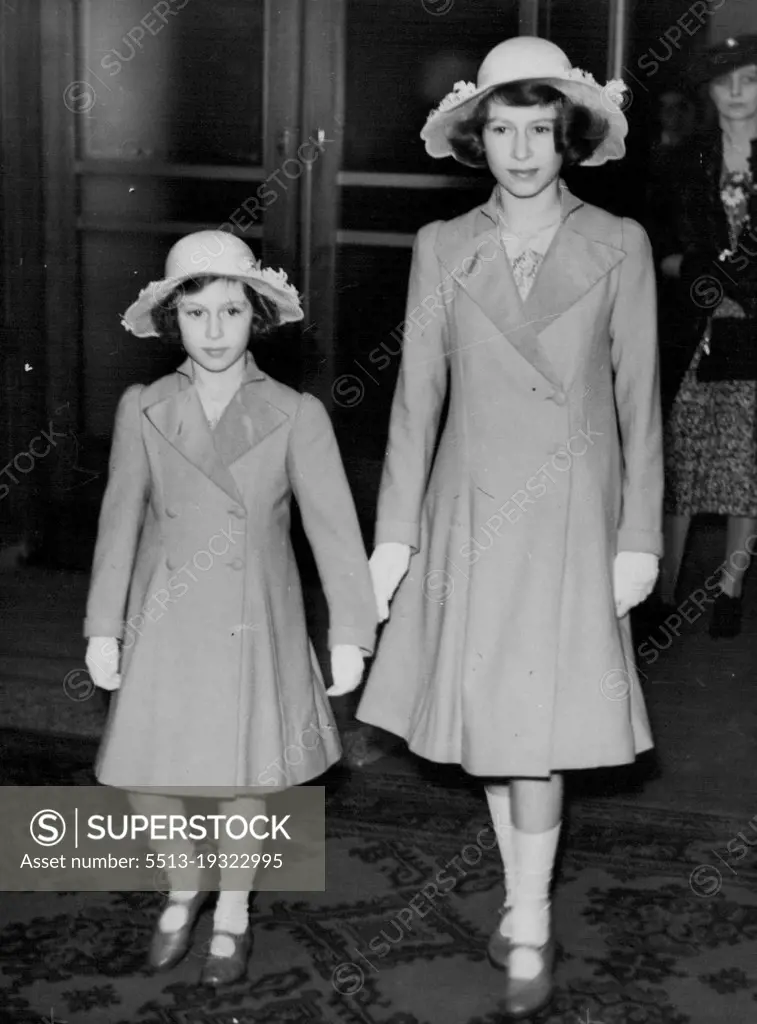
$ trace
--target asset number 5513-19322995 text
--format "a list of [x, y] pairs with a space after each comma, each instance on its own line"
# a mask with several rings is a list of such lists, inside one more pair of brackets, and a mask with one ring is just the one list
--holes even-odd
[[197, 853], [191, 858], [184, 854], [163, 854], [147, 853], [145, 867], [149, 869], [154, 868], [174, 870], [190, 867], [196, 867], [201, 869], [217, 867], [225, 869], [261, 867], [281, 868], [283, 864], [282, 854], [253, 854]]

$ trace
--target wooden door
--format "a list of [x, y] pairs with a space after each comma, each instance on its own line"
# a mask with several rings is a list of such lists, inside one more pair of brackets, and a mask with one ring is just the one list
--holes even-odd
[[[147, 282], [162, 277], [166, 251], [179, 236], [203, 228], [224, 228], [245, 237], [257, 254], [291, 272], [297, 271], [300, 176], [297, 149], [300, 137], [302, 0], [55, 0], [41, 4], [47, 285], [47, 406], [57, 431], [77, 437], [77, 458], [56, 464], [51, 492], [70, 535], [79, 532], [87, 549], [103, 488], [115, 409], [119, 396], [130, 383], [150, 380], [175, 368], [184, 355], [152, 339], [137, 339], [122, 330], [120, 316]], [[290, 331], [286, 352], [281, 346], [261, 354], [279, 376], [298, 382], [298, 336]]]
[[[292, 269], [297, 255], [297, 178], [266, 180], [294, 152], [299, 131], [299, 90], [300, 0], [165, 0], [156, 4], [140, 0], [64, 0], [44, 7], [45, 84], [48, 280], [48, 323], [51, 364], [49, 405], [53, 408], [69, 406], [77, 429], [89, 438], [109, 440], [116, 401], [126, 386], [173, 368], [181, 356], [152, 339], [135, 339], [120, 328], [120, 315], [149, 280], [162, 277], [166, 252], [175, 239], [193, 230], [222, 227], [242, 235], [256, 251]], [[261, 203], [262, 190], [274, 196]]]
[[[316, 392], [333, 411], [346, 456], [379, 464], [397, 366], [412, 238], [422, 223], [463, 212], [489, 193], [489, 175], [427, 157], [418, 135], [427, 113], [458, 79], [474, 79], [482, 56], [496, 43], [519, 32], [549, 34], [543, 19], [558, 6], [541, 0], [416, 0], [52, 0], [41, 5], [47, 286], [47, 406], [58, 430], [79, 437], [77, 463], [56, 463], [52, 492], [62, 504], [76, 502], [76, 520], [95, 515], [102, 491], [115, 407], [125, 386], [170, 371], [182, 356], [153, 339], [136, 339], [124, 332], [118, 319], [142, 285], [162, 276], [164, 257], [173, 240], [193, 229], [223, 227], [242, 235], [265, 260], [288, 271], [303, 294], [306, 321], [258, 354], [263, 367], [287, 382]], [[556, 33], [580, 36], [586, 26], [566, 22]], [[369, 507], [370, 490], [357, 498]], [[600, 22], [610, 8], [602, 3]]]
[[340, 141], [325, 164], [316, 168], [316, 190], [327, 197], [314, 208], [312, 246], [317, 284], [311, 295], [311, 316], [320, 335], [331, 340], [332, 360], [321, 359], [322, 374], [315, 383], [319, 395], [331, 405], [346, 456], [379, 461], [383, 452], [387, 415], [397, 371], [399, 351], [398, 326], [403, 319], [411, 246], [415, 232], [426, 222], [463, 212], [491, 190], [490, 178], [449, 161], [435, 161], [427, 156], [418, 134], [427, 114], [458, 79], [475, 80], [478, 64], [492, 46], [519, 31], [518, 0], [481, 0], [475, 4], [456, 4], [451, 0], [331, 0], [331, 70], [332, 106], [342, 121]]

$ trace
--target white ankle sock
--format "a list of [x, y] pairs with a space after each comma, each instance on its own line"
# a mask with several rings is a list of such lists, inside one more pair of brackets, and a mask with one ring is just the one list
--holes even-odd
[[178, 931], [186, 922], [188, 915], [187, 905], [198, 892], [197, 891], [172, 891], [169, 896], [169, 903], [159, 920], [159, 929], [164, 932]]
[[[229, 932], [235, 935], [241, 935], [247, 930], [249, 923], [249, 912], [248, 908], [249, 892], [245, 892], [230, 890], [220, 890], [213, 921], [213, 933], [220, 931]], [[234, 944], [228, 936], [214, 934], [211, 944], [210, 953], [215, 956], [230, 956], [234, 950]]]
[[[220, 890], [213, 921], [213, 932], [221, 931], [241, 936], [249, 926], [249, 896], [252, 889], [257, 867], [243, 869], [230, 867], [220, 870]], [[219, 802], [219, 812], [229, 816], [238, 814], [249, 821], [258, 813], [265, 813], [266, 807], [265, 801], [257, 797], [237, 797]], [[248, 855], [251, 863], [257, 864], [256, 856], [262, 852], [265, 840], [248, 840], [242, 848], [237, 841], [219, 842], [219, 853], [234, 856], [230, 858], [233, 862], [239, 853]], [[234, 943], [228, 935], [214, 935], [211, 943], [210, 952], [212, 956], [231, 956], [234, 951]]]
[[[535, 946], [543, 946], [550, 936], [550, 888], [561, 823], [542, 833], [528, 833], [513, 827], [513, 841], [516, 869], [517, 882], [513, 895], [513, 906], [511, 914], [511, 935], [514, 941]], [[514, 977], [528, 979], [535, 977], [541, 968], [541, 957], [533, 950], [515, 950], [510, 958], [509, 970]]]
[[505, 896], [504, 913], [500, 922], [500, 933], [507, 938], [512, 935], [511, 915], [507, 913], [513, 905], [513, 894], [515, 887], [515, 858], [513, 842], [513, 827], [511, 813], [510, 787], [498, 787], [496, 792], [486, 788], [486, 794], [494, 829], [503, 863], [505, 878]]

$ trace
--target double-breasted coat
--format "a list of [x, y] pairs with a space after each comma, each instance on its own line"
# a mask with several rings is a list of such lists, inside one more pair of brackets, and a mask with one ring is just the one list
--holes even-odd
[[[657, 351], [654, 267], [647, 235], [637, 223], [581, 202], [562, 187], [563, 218], [525, 302], [521, 299], [498, 236], [495, 198], [459, 218], [424, 226], [415, 240], [402, 356], [379, 499], [376, 542], [401, 542], [412, 548], [409, 572], [398, 588], [357, 716], [406, 738], [413, 751], [433, 761], [459, 763], [476, 775], [545, 777], [550, 771], [625, 763], [653, 744], [634, 663], [629, 618], [616, 619], [612, 565], [619, 550], [660, 554], [663, 480]], [[450, 401], [440, 441], [437, 432], [446, 396]]]
[[122, 638], [121, 687], [115, 693], [95, 769], [99, 782], [128, 789], [163, 787], [209, 792], [208, 787], [288, 787], [318, 776], [340, 757], [340, 745], [321, 674], [307, 634], [301, 586], [290, 538], [290, 498], [296, 497], [329, 605], [329, 645], [354, 644], [370, 654], [374, 645], [376, 610], [363, 541], [329, 417], [319, 400], [284, 386], [261, 372], [248, 354], [244, 382], [212, 432], [190, 377], [190, 363], [148, 386], [133, 386], [124, 393], [117, 412], [108, 483], [102, 504], [84, 635]]

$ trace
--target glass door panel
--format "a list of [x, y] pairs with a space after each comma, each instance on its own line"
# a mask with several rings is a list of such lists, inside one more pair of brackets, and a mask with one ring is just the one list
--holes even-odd
[[403, 319], [413, 236], [422, 225], [436, 219], [448, 219], [471, 208], [491, 191], [491, 177], [449, 160], [430, 159], [419, 136], [427, 115], [459, 79], [474, 81], [481, 60], [490, 47], [519, 32], [518, 0], [483, 0], [467, 4], [409, 3], [404, 0], [346, 0], [344, 64], [345, 115], [343, 160], [337, 179], [340, 213], [336, 242], [335, 378], [331, 390], [332, 408], [343, 450], [352, 466], [351, 479], [358, 490], [375, 489], [377, 468], [383, 455], [389, 410], [399, 363], [400, 337], [397, 328]]
[[496, 43], [518, 33], [518, 4], [513, 0], [479, 0], [475, 3], [403, 2], [399, 0], [347, 0], [345, 30], [345, 124], [344, 169], [400, 173], [456, 173], [442, 162], [428, 157], [418, 135], [428, 113], [451, 88], [455, 80], [474, 80], [483, 55]]
[[561, 0], [543, 0], [540, 22], [544, 29], [544, 35], [565, 51], [573, 64], [593, 74], [598, 81], [604, 82], [607, 77], [608, 44], [611, 10], [611, 0], [572, 0], [566, 3]]
[[264, 230], [263, 211], [254, 194], [267, 175], [264, 166], [266, 120], [264, 76], [268, 32], [272, 23], [297, 7], [298, 0], [277, 0], [275, 13], [265, 0], [196, 0], [157, 4], [144, 0], [75, 0], [75, 78], [63, 99], [74, 116], [76, 136], [77, 221], [80, 255], [80, 294], [85, 432], [106, 440], [110, 435], [116, 402], [127, 383], [152, 378], [175, 367], [183, 354], [164, 350], [154, 339], [138, 340], [124, 334], [119, 317], [147, 281], [162, 277], [166, 251], [176, 239], [193, 230], [224, 227], [244, 236], [260, 256]]
[[81, 0], [79, 11], [79, 68], [82, 78], [76, 91], [81, 107], [92, 105], [80, 122], [80, 154], [91, 158], [140, 159], [160, 162], [247, 166], [262, 164], [263, 143], [263, 77], [265, 4], [260, 0], [193, 1], [157, 4], [144, 0]]

